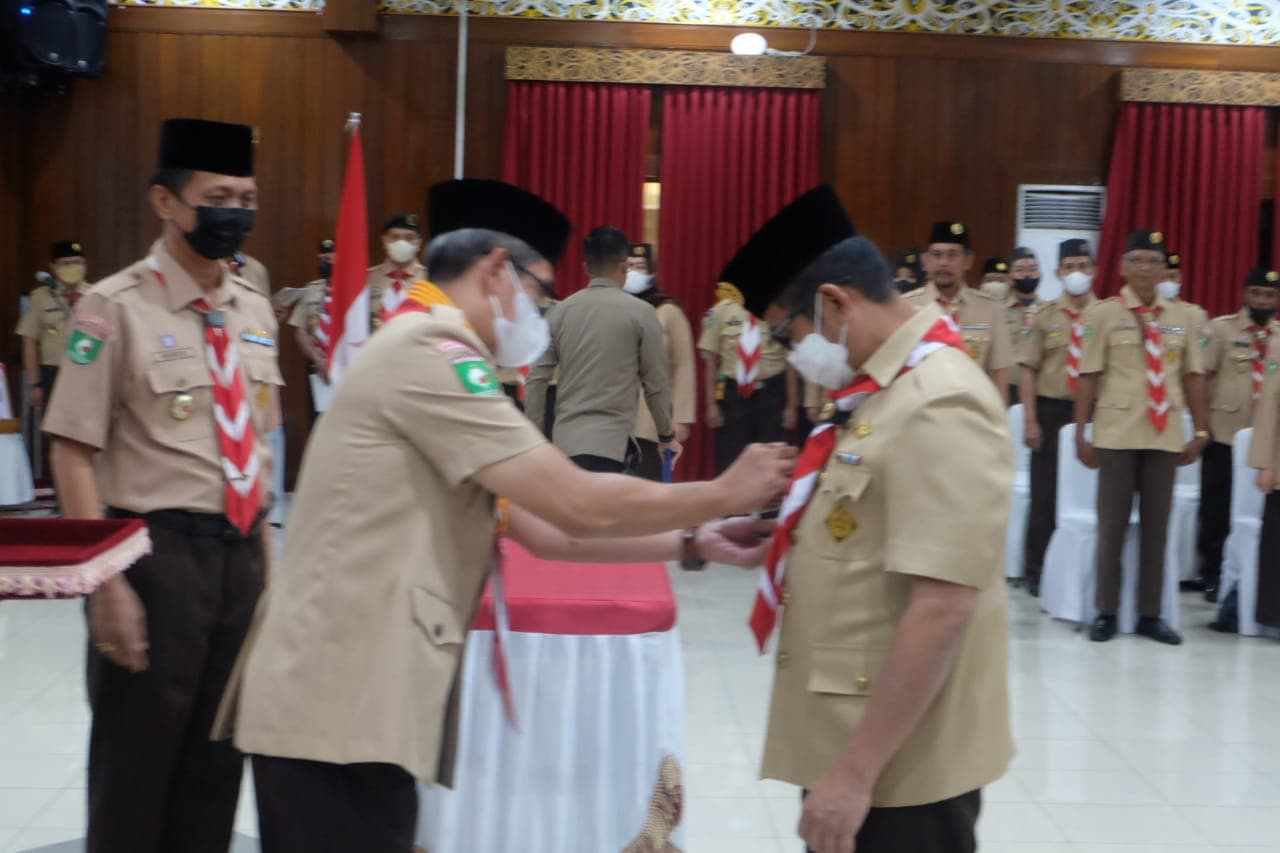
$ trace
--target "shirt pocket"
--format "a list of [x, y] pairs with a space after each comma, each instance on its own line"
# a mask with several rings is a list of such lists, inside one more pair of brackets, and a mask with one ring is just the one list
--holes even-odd
[[275, 417], [273, 413], [277, 411], [279, 396], [279, 389], [285, 384], [275, 357], [251, 355], [243, 358], [244, 371], [248, 384], [247, 390], [254, 415], [255, 429], [260, 433], [264, 432], [268, 426], [274, 427]]
[[831, 468], [820, 473], [817, 492], [811, 500], [810, 508], [817, 513], [810, 526], [811, 550], [822, 556], [847, 559], [853, 557], [861, 541], [859, 526], [860, 505], [873, 483], [873, 474], [864, 467], [849, 466], [847, 471]]
[[148, 421], [159, 439], [180, 442], [214, 438], [216, 429], [212, 410], [213, 402], [212, 376], [203, 362], [195, 358], [153, 364], [147, 371], [147, 380], [152, 396]]
[[1108, 345], [1116, 347], [1137, 347], [1142, 345], [1143, 339], [1142, 333], [1137, 328], [1123, 328], [1110, 331], [1108, 338]]
[[975, 360], [980, 360], [989, 347], [991, 339], [990, 327], [984, 326], [980, 328], [965, 328], [962, 332], [966, 352]]
[[868, 697], [873, 695], [888, 654], [888, 646], [835, 646], [819, 645], [812, 648], [811, 666], [807, 687], [811, 693], [855, 697]]
[[412, 587], [411, 592], [413, 622], [431, 645], [439, 648], [460, 645], [463, 641], [464, 634], [455, 609], [448, 602], [423, 587]]

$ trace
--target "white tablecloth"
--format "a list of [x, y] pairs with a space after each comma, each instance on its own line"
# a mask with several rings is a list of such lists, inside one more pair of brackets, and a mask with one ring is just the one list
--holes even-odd
[[28, 503], [34, 500], [34, 493], [31, 466], [21, 433], [0, 433], [0, 506], [14, 506]]
[[[418, 841], [430, 853], [600, 853], [621, 851], [642, 834], [665, 757], [681, 762], [683, 753], [684, 685], [678, 630], [659, 633], [608, 636], [510, 633], [508, 660], [521, 730], [513, 731], [506, 722], [490, 670], [492, 631], [472, 631], [465, 656], [458, 768], [454, 790], [422, 786]], [[671, 840], [680, 846], [682, 833], [678, 828]]]

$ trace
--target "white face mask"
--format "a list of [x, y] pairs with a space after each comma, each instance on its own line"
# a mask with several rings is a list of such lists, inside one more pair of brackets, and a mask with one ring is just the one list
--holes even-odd
[[506, 271], [514, 289], [514, 318], [506, 319], [501, 304], [496, 296], [489, 296], [494, 313], [494, 332], [496, 343], [495, 361], [499, 366], [520, 368], [532, 364], [545, 350], [551, 341], [548, 324], [526, 292], [513, 265], [508, 262]]
[[387, 253], [389, 258], [396, 264], [407, 264], [416, 257], [419, 247], [417, 242], [402, 239], [393, 242], [387, 245]]
[[806, 336], [788, 355], [788, 361], [803, 378], [831, 390], [838, 390], [848, 385], [856, 375], [848, 363], [849, 352], [845, 343], [847, 336], [847, 327], [841, 326], [840, 343], [829, 342], [821, 332], [822, 296], [818, 293], [815, 297], [815, 330]]
[[1080, 271], [1073, 271], [1067, 275], [1063, 281], [1063, 286], [1067, 293], [1073, 296], [1080, 296], [1086, 293], [1091, 289], [1093, 281], [1092, 276]]
[[1172, 300], [1178, 297], [1180, 290], [1180, 282], [1168, 280], [1159, 282], [1156, 286], [1156, 290], [1159, 296], [1167, 300]]
[[1006, 282], [995, 280], [983, 282], [980, 287], [981, 292], [991, 298], [998, 301], [1003, 301], [1008, 297], [1010, 290], [1010, 285]]
[[649, 289], [654, 276], [642, 273], [633, 269], [628, 271], [623, 286], [625, 291], [633, 295], [643, 293]]

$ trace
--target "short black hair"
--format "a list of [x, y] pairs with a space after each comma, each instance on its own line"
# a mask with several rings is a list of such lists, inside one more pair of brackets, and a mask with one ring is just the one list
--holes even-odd
[[175, 195], [180, 195], [193, 177], [195, 171], [186, 169], [160, 168], [153, 173], [149, 186], [163, 186]]
[[828, 249], [805, 268], [782, 292], [776, 301], [788, 310], [796, 310], [807, 316], [812, 316], [814, 295], [820, 284], [829, 283], [853, 288], [874, 303], [888, 303], [898, 292], [893, 283], [894, 272], [874, 242], [863, 236], [855, 236], [846, 239]]
[[614, 272], [629, 256], [630, 242], [625, 234], [620, 230], [611, 226], [600, 226], [591, 231], [584, 240], [584, 256], [589, 274], [600, 275]]
[[524, 241], [503, 233], [487, 229], [469, 228], [448, 232], [433, 239], [428, 246], [426, 256], [427, 277], [436, 285], [445, 285], [461, 277], [477, 262], [497, 248], [505, 248], [510, 253], [512, 262], [517, 267], [526, 268], [545, 259]]

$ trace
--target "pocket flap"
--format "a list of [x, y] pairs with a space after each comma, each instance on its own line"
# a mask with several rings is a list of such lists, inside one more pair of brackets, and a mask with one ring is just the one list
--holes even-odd
[[283, 386], [284, 381], [277, 361], [273, 358], [246, 357], [242, 361], [248, 378], [253, 381]]
[[414, 620], [430, 641], [437, 646], [462, 643], [463, 638], [458, 619], [453, 607], [447, 602], [422, 587], [413, 587], [411, 591]]
[[197, 359], [185, 359], [178, 361], [172, 361], [154, 365], [147, 370], [148, 382], [152, 391], [157, 394], [165, 394], [186, 391], [194, 388], [212, 386], [211, 374], [203, 362]]
[[849, 466], [847, 471], [841, 471], [832, 478], [832, 490], [841, 497], [848, 497], [855, 501], [860, 500], [873, 479], [870, 471], [863, 467]]
[[888, 647], [871, 647], [815, 646], [812, 651], [812, 663], [807, 690], [816, 693], [856, 696], [870, 696], [874, 690], [888, 653]]

